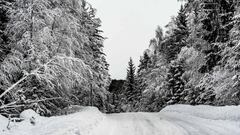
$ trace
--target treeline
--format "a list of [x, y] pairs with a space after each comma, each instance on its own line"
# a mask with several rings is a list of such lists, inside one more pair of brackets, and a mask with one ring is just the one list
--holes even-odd
[[0, 3], [0, 114], [17, 114], [25, 109], [31, 108], [43, 115], [53, 115], [59, 113], [61, 109], [71, 105], [93, 105], [99, 107], [100, 110], [105, 110], [107, 97], [106, 94], [108, 93], [106, 89], [109, 85], [110, 79], [108, 72], [108, 67], [103, 50], [103, 43], [104, 37], [101, 36], [102, 31], [98, 28], [102, 25], [100, 19], [95, 16], [96, 10], [88, 3], [84, 0], [69, 0], [65, 1], [59, 0], [2, 0]]
[[149, 49], [146, 50], [141, 58], [138, 70], [132, 82], [128, 75], [123, 94], [124, 93], [126, 97], [131, 96], [131, 98], [126, 98], [126, 101], [119, 107], [128, 106], [127, 111], [158, 111], [167, 105], [176, 104], [187, 104], [196, 105], [200, 104], [215, 105], [239, 105], [240, 101], [240, 42], [240, 2], [237, 0], [186, 0], [185, 4], [180, 9], [177, 16], [173, 18], [166, 27], [166, 31], [165, 35], [159, 26], [156, 30], [156, 35], [150, 42]]

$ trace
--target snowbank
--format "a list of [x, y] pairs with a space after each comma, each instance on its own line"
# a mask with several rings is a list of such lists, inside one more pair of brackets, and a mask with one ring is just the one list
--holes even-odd
[[[240, 135], [240, 106], [229, 106], [221, 107], [205, 106], [173, 105], [165, 108], [161, 111], [157, 113], [136, 113], [102, 114], [97, 108], [91, 107], [72, 107], [71, 112], [73, 109], [76, 113], [48, 118], [46, 117], [41, 117], [31, 110], [25, 110], [20, 116], [25, 119], [22, 122], [10, 125], [10, 130], [3, 130], [8, 123], [7, 119], [0, 116], [0, 135]], [[31, 121], [34, 116], [34, 122]]]
[[25, 119], [30, 119], [34, 117], [35, 118], [40, 117], [39, 114], [38, 114], [34, 111], [30, 109], [28, 110], [23, 111], [20, 115], [20, 118]]
[[[31, 110], [27, 110], [21, 113], [21, 117], [25, 120], [21, 122], [16, 124], [12, 124], [11, 129], [6, 131], [0, 131], [0, 135], [88, 135], [91, 130], [95, 127], [102, 121], [103, 121], [105, 115], [100, 112], [97, 108], [93, 107], [85, 107], [80, 110], [76, 113], [67, 115], [51, 117], [49, 118], [40, 116], [33, 111]], [[2, 126], [8, 124], [5, 120], [4, 122], [0, 122]], [[33, 116], [35, 118], [33, 124], [31, 120]]]
[[220, 120], [227, 120], [236, 121], [240, 121], [240, 106], [228, 106], [216, 107], [205, 105], [192, 106], [188, 105], [170, 105], [172, 106], [168, 106], [161, 111], [163, 113], [174, 112], [183, 114], [187, 115], [191, 115], [196, 117], [205, 118], [203, 119]]

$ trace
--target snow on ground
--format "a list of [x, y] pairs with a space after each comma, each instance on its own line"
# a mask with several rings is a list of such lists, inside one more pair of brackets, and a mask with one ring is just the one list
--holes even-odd
[[8, 123], [8, 119], [0, 115], [0, 135], [2, 130], [3, 131], [5, 129], [6, 129]]
[[171, 112], [175, 112], [180, 113], [187, 114], [202, 118], [206, 119], [219, 120], [224, 120], [239, 121], [240, 123], [240, 106], [233, 106], [215, 107], [205, 105], [201, 105], [195, 106], [194, 107], [189, 105], [174, 105], [172, 106], [168, 106], [161, 111], [162, 113], [167, 112], [165, 113]]
[[[23, 116], [27, 119], [22, 122], [18, 124], [16, 124], [12, 123], [11, 128], [11, 130], [3, 132], [0, 131], [0, 135], [89, 135], [92, 130], [100, 123], [98, 122], [102, 122], [104, 118], [104, 115], [100, 112], [99, 112], [97, 108], [90, 107], [86, 107], [85, 109], [80, 112], [72, 114], [61, 116], [52, 117], [48, 118], [44, 117], [35, 117], [35, 124], [31, 124], [30, 119], [32, 116], [36, 116], [36, 114], [35, 113], [31, 113], [31, 110], [27, 110], [20, 115]], [[25, 115], [27, 114], [28, 116]], [[2, 124], [5, 125], [7, 124]], [[1, 124], [0, 127], [2, 126]]]
[[[3, 135], [240, 135], [240, 106], [230, 106], [222, 107], [202, 106], [175, 105], [167, 107], [158, 113], [132, 113], [110, 114], [101, 114], [96, 108], [88, 107], [75, 114], [47, 118], [45, 117], [41, 117], [30, 111], [25, 111], [22, 115], [26, 120], [20, 123], [11, 125], [11, 130], [5, 130], [3, 133], [2, 129], [7, 123], [7, 119], [0, 116], [0, 134]], [[31, 124], [32, 117], [34, 117], [35, 123]]]

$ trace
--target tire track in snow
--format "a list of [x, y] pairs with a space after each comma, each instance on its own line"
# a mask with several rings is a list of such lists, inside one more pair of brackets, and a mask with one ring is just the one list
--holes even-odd
[[[177, 113], [167, 113], [165, 118], [170, 122], [176, 125], [180, 126], [185, 129], [188, 129], [188, 134], [186, 135], [238, 135], [240, 134], [240, 130], [239, 132], [234, 132], [237, 130], [234, 130], [233, 125], [230, 127], [225, 127], [229, 124], [226, 125], [227, 121], [219, 120], [213, 120], [205, 119], [197, 117], [191, 115], [181, 114]], [[163, 115], [165, 114], [160, 114]]]
[[170, 112], [168, 113], [130, 113], [116, 114], [112, 114], [105, 116], [107, 117], [106, 122], [102, 124], [101, 129], [104, 132], [97, 132], [97, 134], [92, 135], [239, 135], [240, 131], [236, 132], [231, 126], [225, 126], [220, 122], [219, 124], [217, 120], [212, 120], [200, 118], [194, 116], [181, 114], [177, 113]]

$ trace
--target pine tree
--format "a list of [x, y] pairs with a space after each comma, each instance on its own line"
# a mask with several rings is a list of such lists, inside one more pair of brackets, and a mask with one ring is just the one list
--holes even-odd
[[139, 67], [137, 72], [139, 73], [143, 70], [147, 70], [149, 67], [151, 62], [151, 58], [148, 56], [147, 52], [144, 52], [143, 57], [140, 58], [140, 63], [138, 67]]
[[203, 10], [200, 12], [202, 27], [200, 28], [204, 30], [201, 34], [203, 39], [208, 42], [208, 45], [204, 51], [206, 55], [206, 61], [205, 65], [202, 66], [199, 71], [202, 73], [205, 73], [211, 71], [218, 63], [221, 59], [222, 58], [220, 54], [221, 50], [220, 48], [222, 48], [226, 46], [225, 42], [229, 40], [229, 31], [231, 30], [232, 26], [231, 21], [233, 16], [234, 10], [233, 2], [232, 0], [228, 1], [224, 0], [218, 1], [214, 0], [210, 1], [205, 0], [201, 5]]
[[177, 43], [178, 41], [178, 46], [182, 47], [186, 45], [186, 38], [187, 38], [189, 34], [189, 30], [187, 24], [187, 18], [185, 8], [182, 6], [184, 5], [182, 5], [179, 12], [177, 17], [176, 18], [176, 29], [174, 29], [174, 34], [176, 38]]
[[[189, 35], [189, 30], [187, 24], [187, 17], [185, 11], [185, 9], [182, 5], [181, 8], [179, 12], [177, 17], [173, 20], [172, 21], [173, 24], [172, 25], [168, 31], [171, 31], [167, 38], [166, 39], [163, 45], [167, 47], [166, 52], [167, 50], [167, 54], [166, 55], [169, 62], [172, 60], [176, 59], [177, 55], [180, 51], [182, 47], [186, 46], [186, 42]], [[168, 26], [170, 26], [169, 24]]]
[[130, 58], [130, 60], [128, 64], [127, 74], [126, 83], [126, 92], [127, 100], [130, 101], [130, 102], [135, 100], [138, 93], [137, 89], [135, 88], [137, 88], [136, 83], [135, 69], [136, 69], [133, 62], [132, 58]]
[[239, 97], [240, 93], [239, 89], [240, 85], [240, 79], [239, 75], [240, 71], [240, 57], [239, 55], [240, 51], [240, 47], [239, 42], [240, 44], [240, 37], [239, 39], [240, 33], [240, 13], [239, 6], [240, 8], [240, 3], [238, 2], [239, 3], [235, 3], [235, 9], [236, 9], [234, 13], [233, 22], [232, 20], [233, 27], [230, 32], [230, 45], [229, 45], [223, 50], [221, 54], [223, 57], [221, 61], [221, 63], [223, 66], [223, 70], [228, 71], [232, 76], [232, 78], [231, 79], [233, 84], [231, 85], [231, 89], [227, 89], [228, 93], [225, 97], [221, 99], [222, 104], [232, 104], [237, 105], [240, 103], [240, 99]]
[[234, 13], [234, 16], [232, 20], [233, 27], [230, 32], [230, 36], [231, 38], [232, 44], [237, 45], [239, 43], [240, 39], [239, 36], [240, 38], [240, 11], [239, 9], [240, 1], [239, 4], [237, 2], [236, 5], [235, 9], [236, 9]]
[[222, 57], [218, 54], [220, 50], [218, 45], [214, 44], [216, 41], [218, 37], [220, 28], [219, 13], [219, 3], [215, 0], [210, 1], [204, 0], [201, 5], [202, 9], [200, 12], [201, 25], [200, 29], [202, 29], [202, 32], [198, 33], [202, 36], [200, 37], [207, 42], [204, 52], [206, 56], [205, 58], [207, 62], [198, 70], [202, 73], [210, 72], [217, 64], [217, 63], [221, 58]]
[[9, 20], [9, 14], [8, 16], [7, 12], [11, 7], [11, 3], [12, 5], [13, 0], [4, 0], [0, 1], [0, 63], [4, 60], [5, 56], [10, 53], [10, 49], [11, 49], [9, 45], [8, 46], [9, 41], [8, 37], [5, 32], [4, 32], [7, 26], [7, 24]]
[[[93, 99], [93, 101], [94, 105], [99, 107], [100, 109], [104, 107], [98, 106], [102, 101], [106, 101], [106, 96], [104, 96], [108, 93], [106, 90], [110, 83], [110, 76], [108, 72], [108, 66], [109, 66], [106, 60], [105, 55], [103, 52], [103, 45], [104, 37], [101, 36], [102, 31], [99, 29], [101, 25], [101, 20], [98, 18], [96, 18], [96, 9], [93, 8], [90, 4], [85, 1], [83, 1], [82, 7], [83, 11], [83, 15], [80, 19], [82, 24], [83, 24], [83, 33], [86, 34], [87, 40], [87, 45], [85, 46], [84, 47], [87, 52], [88, 56], [84, 58], [87, 64], [91, 65], [93, 76], [91, 83], [92, 83], [93, 89], [93, 93], [94, 93], [99, 96], [101, 100], [97, 99]], [[80, 95], [78, 98], [82, 98]], [[103, 103], [106, 104], [108, 103]]]
[[180, 62], [173, 61], [170, 66], [167, 77], [167, 87], [169, 91], [167, 96], [169, 97], [168, 101], [168, 105], [169, 104], [181, 103], [183, 101], [184, 97], [184, 82], [182, 78], [183, 72], [184, 74], [184, 69], [183, 64], [184, 63]]

